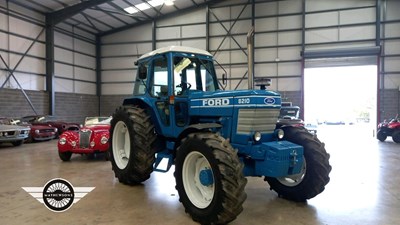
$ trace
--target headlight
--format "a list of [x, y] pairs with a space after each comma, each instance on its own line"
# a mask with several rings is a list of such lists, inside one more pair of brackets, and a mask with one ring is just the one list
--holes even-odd
[[93, 140], [91, 143], [90, 141], [90, 146], [93, 147], [95, 146], [95, 142]]
[[261, 133], [257, 131], [257, 132], [254, 133], [253, 137], [256, 142], [260, 141], [261, 139]]
[[39, 134], [39, 130], [35, 130], [35, 133], [38, 134]]
[[4, 133], [0, 132], [0, 137], [4, 135], [2, 134]]
[[59, 139], [59, 143], [62, 145], [66, 144], [66, 138], [65, 137], [62, 137]]
[[76, 145], [76, 141], [72, 141], [71, 144], [74, 148]]
[[104, 136], [101, 138], [101, 144], [106, 144], [108, 142], [108, 138]]
[[275, 130], [276, 137], [279, 139], [282, 139], [284, 136], [284, 131], [282, 129], [279, 129]]

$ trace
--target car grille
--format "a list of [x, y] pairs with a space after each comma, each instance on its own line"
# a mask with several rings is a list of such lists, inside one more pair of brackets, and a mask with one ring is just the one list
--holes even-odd
[[89, 130], [85, 131], [80, 131], [79, 134], [80, 138], [79, 140], [79, 144], [80, 148], [89, 148], [90, 138], [92, 132]]
[[43, 129], [38, 131], [40, 132], [38, 133], [45, 133], [54, 132], [54, 129]]
[[237, 133], [242, 134], [248, 134], [252, 132], [257, 131], [263, 133], [272, 133], [275, 129], [280, 110], [275, 108], [254, 108], [250, 109], [239, 109]]

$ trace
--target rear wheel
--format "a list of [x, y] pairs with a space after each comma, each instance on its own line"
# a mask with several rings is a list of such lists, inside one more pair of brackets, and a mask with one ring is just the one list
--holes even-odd
[[72, 152], [59, 152], [59, 156], [62, 161], [70, 161], [72, 154]]
[[176, 188], [179, 194], [180, 200], [184, 206], [187, 213], [189, 213], [194, 220], [203, 224], [225, 224], [235, 219], [243, 210], [242, 205], [246, 197], [244, 190], [247, 181], [243, 175], [243, 165], [239, 160], [236, 152], [231, 146], [228, 141], [216, 134], [210, 133], [195, 133], [190, 135], [182, 141], [182, 145], [178, 148], [175, 164], [175, 170]]
[[392, 137], [393, 141], [396, 143], [400, 143], [400, 130], [397, 130], [393, 132]]
[[156, 136], [150, 116], [146, 113], [144, 109], [130, 106], [124, 106], [118, 108], [114, 114], [111, 123], [110, 136], [110, 151], [109, 149], [110, 158], [115, 175], [119, 180], [121, 182], [127, 184], [136, 184], [144, 181], [148, 179], [153, 170], [153, 164], [155, 161], [155, 146]]
[[315, 135], [310, 134], [305, 128], [299, 127], [284, 127], [285, 136], [284, 139], [304, 147], [304, 163], [301, 172], [298, 174], [279, 178], [267, 177], [265, 179], [269, 184], [271, 189], [277, 192], [279, 196], [294, 201], [301, 202], [314, 197], [323, 191], [326, 185], [330, 181], [329, 175], [331, 168], [329, 161], [329, 155], [326, 151], [324, 146]]

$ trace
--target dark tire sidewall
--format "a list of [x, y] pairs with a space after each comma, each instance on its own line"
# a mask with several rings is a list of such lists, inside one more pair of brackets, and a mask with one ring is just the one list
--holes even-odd
[[[291, 127], [284, 128], [286, 140], [304, 147], [304, 159], [306, 162], [306, 172], [301, 182], [294, 186], [287, 186], [283, 184], [275, 178], [266, 178], [272, 189], [278, 192], [279, 195], [290, 200], [301, 202], [311, 198], [320, 193], [324, 190], [324, 186], [329, 182], [329, 173], [331, 169], [329, 162], [329, 154], [325, 150], [321, 142], [314, 140], [318, 138], [312, 136], [308, 131], [303, 128]], [[310, 135], [310, 142], [302, 143], [301, 137], [306, 135]], [[327, 166], [326, 171], [319, 170], [322, 166]], [[295, 132], [299, 130], [304, 129], [300, 134]], [[325, 161], [326, 165], [322, 165]]]
[[[209, 217], [211, 222], [223, 209], [222, 202], [223, 197], [222, 194], [221, 174], [218, 168], [218, 164], [213, 154], [212, 153], [212, 149], [199, 139], [189, 138], [181, 145], [179, 153], [177, 155], [175, 163], [175, 174], [177, 189], [182, 203], [185, 207], [190, 215], [192, 215], [193, 219], [197, 221], [201, 218]], [[194, 151], [198, 152], [205, 156], [209, 163], [213, 172], [215, 189], [213, 198], [210, 204], [206, 208], [202, 209], [198, 208], [192, 203], [187, 195], [186, 191], [184, 187], [182, 173], [183, 165], [187, 155]]]
[[132, 163], [132, 161], [133, 160], [129, 160], [125, 168], [122, 169], [118, 167], [118, 166], [115, 161], [113, 149], [113, 143], [114, 129], [116, 125], [119, 121], [122, 121], [126, 126], [129, 133], [130, 142], [130, 146], [129, 151], [130, 159], [133, 156], [134, 142], [132, 141], [134, 137], [133, 123], [128, 113], [126, 113], [122, 107], [113, 115], [113, 118], [111, 122], [110, 135], [110, 147], [109, 151], [110, 157], [111, 164], [112, 162], [114, 172], [117, 173], [121, 174], [128, 173], [128, 171]]
[[386, 140], [387, 136], [388, 135], [384, 134], [384, 132], [380, 130], [378, 130], [377, 135], [377, 139], [382, 142], [384, 142]]
[[392, 140], [396, 143], [400, 143], [400, 130], [395, 130], [392, 135]]
[[72, 152], [59, 152], [59, 156], [62, 161], [70, 161], [72, 154]]

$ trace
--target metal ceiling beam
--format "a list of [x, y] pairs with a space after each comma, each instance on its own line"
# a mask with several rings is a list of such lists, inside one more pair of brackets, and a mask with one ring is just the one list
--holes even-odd
[[[142, 14], [146, 16], [148, 19], [152, 20], [152, 17], [151, 17], [142, 10], [141, 10], [137, 7], [126, 0], [122, 0], [131, 7], [132, 7]], [[144, 3], [148, 4], [151, 8], [152, 6], [146, 2]]]
[[46, 14], [46, 19], [48, 16], [49, 20], [49, 25], [53, 26], [63, 21], [64, 20], [69, 18], [89, 8], [105, 3], [112, 1], [113, 0], [89, 0], [71, 6], [51, 13]]
[[[180, 15], [185, 12], [190, 12], [196, 10], [197, 10], [202, 7], [206, 6], [210, 4], [214, 4], [222, 2], [224, 2], [224, 0], [215, 0], [211, 1], [206, 1], [206, 2], [195, 5], [192, 6], [187, 8], [176, 11], [172, 13], [166, 14], [159, 16], [153, 17], [153, 20], [170, 18], [175, 16]], [[129, 29], [148, 23], [153, 22], [149, 20], [145, 21], [144, 21], [132, 24], [118, 28], [108, 31], [98, 34], [101, 36], [103, 36], [115, 33]]]
[[100, 11], [104, 13], [112, 18], [113, 18], [118, 21], [126, 25], [128, 24], [128, 23], [121, 19], [109, 12], [97, 6], [93, 8], [95, 8], [95, 9]]
[[[123, 8], [116, 4], [112, 2], [108, 2], [107, 4], [115, 8], [116, 9], [121, 10], [119, 11], [125, 12], [125, 10]], [[135, 17], [127, 15], [127, 13], [119, 13], [122, 15], [127, 16], [131, 18], [137, 22], [140, 22], [143, 21]]]

